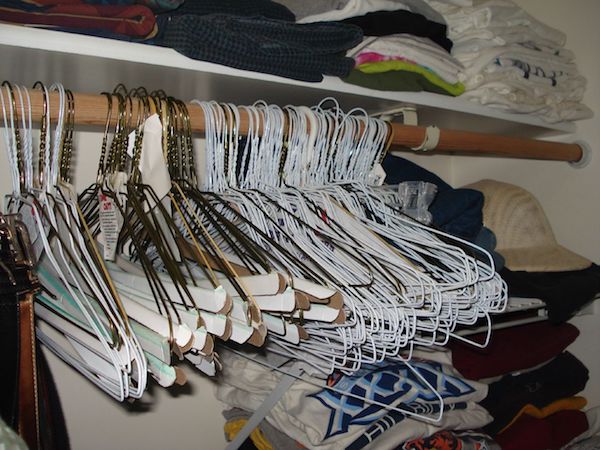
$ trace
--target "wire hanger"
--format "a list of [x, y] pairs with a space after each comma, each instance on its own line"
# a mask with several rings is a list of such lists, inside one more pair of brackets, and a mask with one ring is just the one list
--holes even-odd
[[[15, 127], [4, 132], [13, 134], [14, 150], [21, 152], [20, 135], [25, 138], [23, 160], [22, 190], [14, 192], [9, 207], [22, 213], [38, 245], [36, 256], [44, 288], [35, 307], [43, 321], [38, 325], [38, 337], [53, 351], [84, 374], [88, 378], [115, 398], [121, 400], [130, 396], [139, 398], [145, 388], [145, 361], [135, 339], [131, 334], [114, 295], [107, 284], [97, 260], [86, 242], [85, 232], [81, 230], [74, 204], [62, 189], [66, 189], [71, 157], [71, 131], [73, 107], [71, 96], [58, 85], [51, 88], [59, 91], [59, 118], [51, 148], [45, 135], [49, 130], [43, 126], [37, 165], [45, 170], [38, 170], [39, 178], [35, 184], [46, 187], [42, 190], [34, 190], [32, 145], [30, 124], [24, 123], [20, 134]], [[11, 99], [11, 104], [16, 104], [14, 90], [20, 100], [22, 119], [31, 115], [27, 89], [5, 85], [5, 92]], [[46, 101], [42, 123], [48, 124], [49, 105]], [[65, 113], [65, 103], [69, 103], [69, 111]], [[2, 109], [6, 110], [3, 94]], [[63, 303], [56, 303], [59, 295]], [[51, 162], [44, 167], [44, 160]], [[62, 150], [62, 157], [57, 156]]]

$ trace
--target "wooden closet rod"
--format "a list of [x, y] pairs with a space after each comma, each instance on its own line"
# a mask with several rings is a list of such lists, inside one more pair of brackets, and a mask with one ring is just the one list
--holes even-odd
[[[438, 144], [432, 152], [439, 153], [455, 153], [477, 155], [493, 155], [518, 158], [575, 162], [580, 161], [583, 155], [583, 151], [579, 144], [560, 143], [490, 134], [462, 131], [441, 129]], [[106, 120], [107, 106], [107, 98], [102, 95], [81, 94], [77, 93], [74, 97], [75, 101], [75, 123], [81, 125], [103, 126]], [[392, 141], [392, 149], [401, 150], [419, 146], [423, 142], [426, 132], [426, 127], [414, 126], [392, 123], [393, 134]], [[204, 114], [199, 106], [187, 104], [192, 126], [194, 132], [203, 133], [205, 128]], [[39, 122], [42, 114], [43, 102], [41, 91], [37, 90], [29, 90], [32, 106], [32, 120]], [[51, 117], [57, 117], [58, 94], [52, 93], [50, 98], [51, 112]], [[240, 111], [241, 117], [239, 128], [242, 134], [248, 129], [248, 119], [245, 111]], [[112, 122], [116, 121], [117, 111], [117, 103], [114, 99], [113, 104]], [[134, 102], [134, 114], [136, 114], [136, 102]]]

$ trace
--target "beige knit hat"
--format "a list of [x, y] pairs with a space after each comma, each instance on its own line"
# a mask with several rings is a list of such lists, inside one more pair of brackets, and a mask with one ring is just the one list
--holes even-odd
[[555, 238], [547, 218], [538, 200], [529, 192], [519, 187], [506, 183], [490, 180], [483, 180], [465, 187], [477, 190], [483, 193], [485, 198], [483, 211], [484, 225], [489, 228], [495, 233], [497, 240], [497, 246], [496, 251], [504, 257], [506, 267], [515, 271], [544, 272], [578, 270], [584, 269], [592, 265], [590, 261], [558, 244]]

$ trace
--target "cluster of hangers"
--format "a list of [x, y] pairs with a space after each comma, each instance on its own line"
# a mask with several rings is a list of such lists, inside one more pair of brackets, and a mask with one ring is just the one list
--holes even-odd
[[[390, 136], [386, 122], [372, 118], [360, 109], [344, 114], [333, 100], [329, 99], [313, 108], [289, 106], [284, 108], [259, 102], [250, 107], [191, 101], [204, 109], [206, 143], [203, 189], [211, 194], [211, 204], [226, 218], [242, 228], [244, 236], [264, 251], [270, 265], [269, 270], [286, 274], [289, 285], [297, 289], [302, 280], [310, 280], [341, 293], [344, 304], [344, 321], [328, 322], [299, 311], [291, 317], [303, 317], [303, 329], [309, 338], [292, 345], [276, 334], [271, 335], [266, 346], [272, 351], [297, 358], [328, 374], [335, 369], [352, 373], [365, 363], [376, 363], [388, 358], [408, 359], [413, 345], [444, 345], [458, 325], [471, 325], [481, 318], [489, 319], [489, 313], [502, 312], [506, 303], [506, 285], [496, 273], [489, 253], [466, 242], [422, 225], [403, 215], [397, 207], [400, 202], [396, 191], [372, 185], [380, 178], [380, 163]], [[228, 259], [244, 267], [235, 243], [221, 238]], [[242, 137], [237, 128], [242, 112], [249, 117], [249, 130]], [[219, 228], [207, 223], [207, 227], [216, 240], [221, 236]], [[323, 307], [312, 299], [310, 310]]]
[[[106, 94], [107, 113], [96, 181], [77, 197], [71, 182], [75, 105], [72, 94], [59, 84], [33, 86], [42, 91], [45, 106], [39, 132], [33, 130], [28, 89], [4, 83], [0, 91], [4, 120], [4, 135], [14, 186], [6, 205], [7, 211], [20, 213], [30, 232], [42, 289], [36, 305], [38, 337], [45, 345], [116, 399], [141, 397], [149, 374], [163, 386], [185, 382], [185, 375], [175, 361], [185, 358], [205, 374], [214, 375], [220, 366], [214, 340], [250, 345], [301, 361], [316, 372], [328, 374], [336, 370], [351, 373], [368, 364], [390, 359], [409, 360], [413, 346], [444, 345], [458, 328], [487, 318], [506, 306], [506, 285], [495, 272], [491, 256], [476, 246], [420, 224], [401, 213], [398, 194], [392, 189], [379, 187], [381, 161], [390, 137], [389, 125], [357, 109], [344, 114], [332, 99], [311, 108], [299, 106], [280, 107], [259, 102], [250, 106], [191, 101], [202, 108], [205, 118], [204, 163], [199, 165], [186, 104], [161, 92], [148, 93], [144, 88], [128, 91], [122, 86]], [[50, 118], [50, 92], [58, 92], [58, 116]], [[249, 118], [248, 132], [239, 131], [242, 113]]]

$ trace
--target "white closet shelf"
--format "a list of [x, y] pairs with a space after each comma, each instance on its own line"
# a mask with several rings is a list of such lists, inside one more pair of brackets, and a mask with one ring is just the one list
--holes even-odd
[[[548, 319], [548, 313], [545, 307], [545, 301], [535, 298], [508, 297], [506, 312], [493, 316], [493, 329], [495, 330], [543, 321]], [[596, 305], [600, 298], [599, 294], [593, 300], [579, 310], [575, 312], [575, 316], [581, 316], [592, 315], [596, 313]], [[485, 332], [488, 328], [485, 326], [474, 326], [476, 327], [463, 328], [456, 332], [461, 336], [468, 336], [474, 334]], [[510, 313], [527, 313], [531, 313], [526, 317], [509, 318], [508, 320], [501, 320], [504, 318], [508, 318]]]
[[260, 99], [277, 104], [314, 104], [325, 97], [334, 96], [345, 110], [355, 107], [363, 107], [369, 112], [384, 111], [404, 105], [416, 106], [421, 124], [447, 128], [524, 137], [538, 137], [576, 131], [573, 123], [550, 124], [533, 116], [507, 113], [478, 105], [466, 100], [431, 93], [393, 92], [378, 91], [344, 83], [339, 78], [329, 77], [319, 83], [308, 83], [266, 74], [241, 70], [188, 58], [171, 49], [89, 36], [12, 25], [0, 24], [0, 54], [3, 62], [0, 68], [0, 78], [31, 86], [37, 79], [47, 83], [59, 81], [74, 91], [92, 93], [110, 90], [120, 82], [131, 88], [143, 85], [149, 90], [161, 88], [171, 95], [187, 101], [193, 98], [248, 104]]

